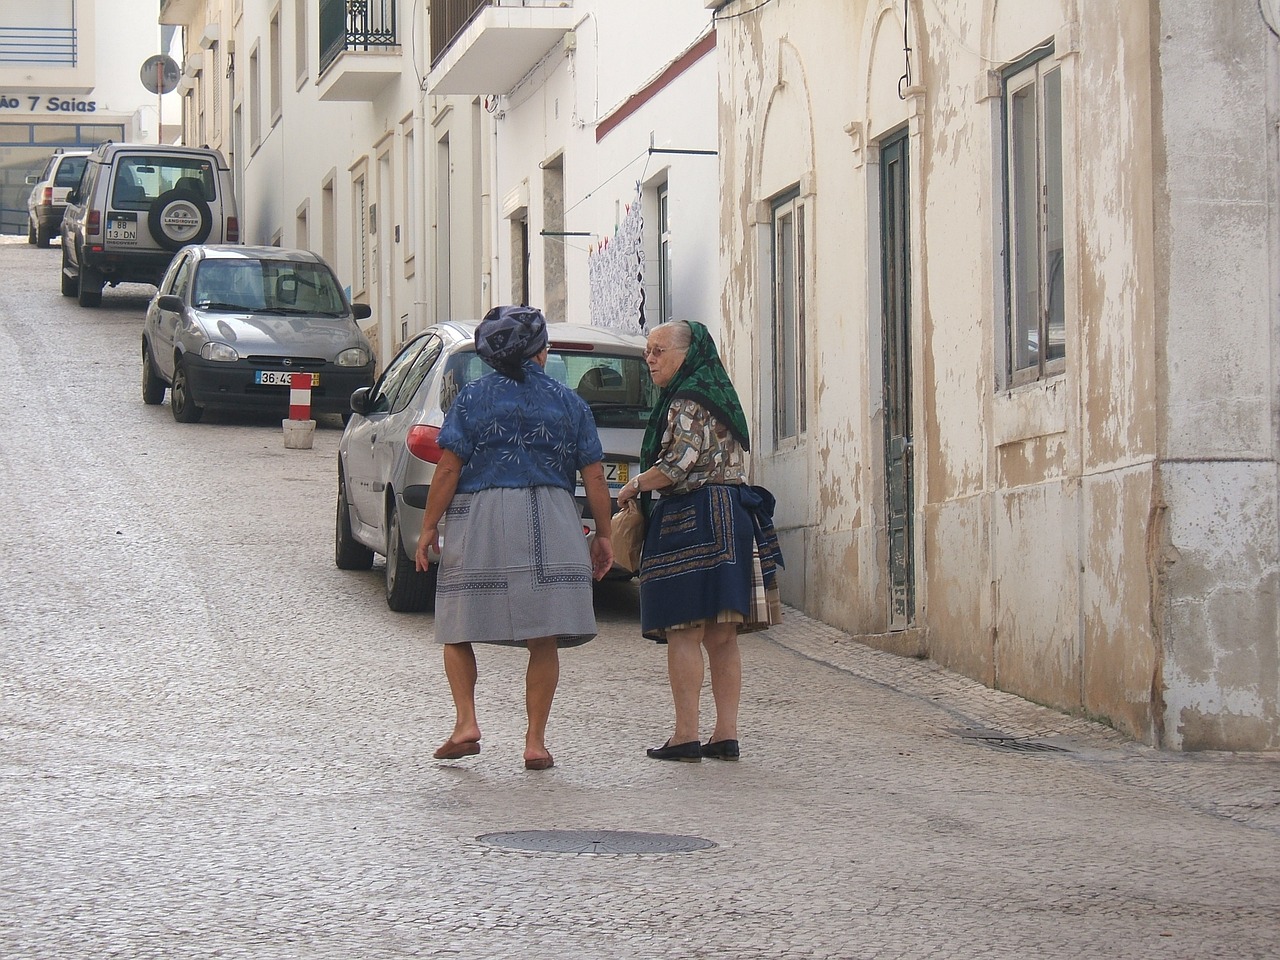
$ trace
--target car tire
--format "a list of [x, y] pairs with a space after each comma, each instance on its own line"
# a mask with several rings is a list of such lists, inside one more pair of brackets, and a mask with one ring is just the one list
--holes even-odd
[[393, 505], [389, 514], [386, 560], [386, 598], [388, 606], [393, 612], [418, 612], [432, 608], [434, 603], [438, 567], [433, 564], [427, 573], [416, 570], [415, 560], [406, 554], [401, 536], [398, 509]]
[[191, 397], [190, 390], [185, 364], [180, 360], [175, 366], [172, 382], [170, 386], [170, 405], [172, 415], [175, 421], [182, 423], [195, 423], [200, 421], [204, 412], [203, 408], [197, 405]]
[[166, 385], [156, 371], [150, 350], [144, 340], [142, 348], [142, 398], [145, 405], [159, 405], [163, 402], [166, 390]]
[[37, 230], [30, 218], [28, 220], [28, 229], [27, 240], [28, 244], [35, 245], [37, 241]]
[[86, 267], [82, 264], [79, 272], [77, 293], [79, 306], [90, 308], [100, 306], [102, 297], [103, 280], [100, 274]]
[[51, 232], [46, 228], [37, 227], [35, 240], [35, 244], [41, 248], [49, 248], [51, 240]]
[[338, 569], [347, 570], [370, 570], [374, 561], [374, 551], [355, 540], [352, 534], [350, 524], [350, 509], [345, 490], [345, 479], [339, 469], [335, 529], [335, 564]]
[[[213, 217], [209, 204], [201, 197], [189, 191], [174, 189], [161, 194], [152, 204], [147, 215], [147, 221], [152, 237], [161, 247], [175, 252], [185, 245], [204, 243], [212, 231]], [[194, 230], [181, 229], [174, 231], [166, 228], [166, 216], [177, 210], [184, 210], [194, 217]]]
[[75, 297], [78, 293], [78, 278], [69, 273], [69, 262], [66, 249], [64, 246], [62, 256], [61, 292], [64, 297]]

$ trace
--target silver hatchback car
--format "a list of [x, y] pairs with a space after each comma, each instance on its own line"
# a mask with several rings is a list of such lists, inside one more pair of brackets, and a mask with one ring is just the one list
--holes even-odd
[[[436, 442], [446, 412], [463, 385], [492, 371], [474, 351], [475, 322], [447, 322], [429, 328], [405, 344], [371, 388], [356, 390], [351, 398], [352, 416], [339, 443], [334, 562], [340, 569], [370, 570], [376, 553], [386, 557], [386, 600], [392, 610], [406, 612], [430, 609], [434, 601], [437, 566], [422, 574], [413, 563], [431, 479], [442, 452]], [[643, 356], [646, 340], [593, 327], [557, 323], [549, 325], [550, 350], [545, 372], [576, 390], [592, 408], [603, 449], [606, 478], [614, 496], [638, 469], [641, 441], [657, 393]], [[576, 492], [580, 514], [585, 514], [585, 494], [580, 484]], [[593, 524], [588, 516], [583, 522], [584, 535], [592, 536]], [[614, 576], [631, 576], [617, 567]]]
[[350, 304], [335, 273], [317, 253], [284, 248], [230, 245], [192, 245], [180, 249], [148, 307], [141, 340], [142, 398], [146, 404], [159, 405], [168, 389], [173, 419], [183, 423], [199, 422], [206, 408], [287, 414], [293, 374], [311, 376], [311, 406], [313, 413], [349, 415], [349, 399], [354, 389], [374, 383], [374, 351], [357, 322], [371, 316], [368, 304]]

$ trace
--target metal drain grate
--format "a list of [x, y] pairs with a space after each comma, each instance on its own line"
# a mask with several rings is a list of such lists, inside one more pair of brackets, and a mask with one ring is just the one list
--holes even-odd
[[963, 739], [997, 749], [1015, 752], [1057, 754], [1068, 754], [1072, 752], [1069, 748], [1033, 738], [1020, 738], [994, 730], [965, 728], [951, 731]]
[[622, 831], [531, 830], [485, 834], [477, 838], [481, 842], [497, 847], [544, 853], [601, 854], [651, 854], [688, 852], [717, 847], [714, 842], [701, 838], [689, 836]]
[[1009, 738], [997, 740], [984, 740], [980, 741], [993, 748], [1017, 752], [1042, 753], [1071, 753], [1068, 748], [1038, 740]]

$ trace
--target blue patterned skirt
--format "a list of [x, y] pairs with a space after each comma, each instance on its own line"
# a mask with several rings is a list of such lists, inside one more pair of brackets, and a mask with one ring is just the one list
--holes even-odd
[[440, 643], [474, 642], [519, 645], [528, 639], [555, 636], [563, 648], [589, 642], [597, 633], [588, 547], [574, 498], [568, 490], [550, 486], [517, 489], [493, 488], [470, 494], [456, 494], [446, 511], [435, 607], [435, 640]]
[[779, 620], [761, 617], [758, 589], [772, 591], [776, 598], [776, 571], [783, 563], [772, 521], [774, 497], [762, 487], [709, 484], [688, 493], [661, 497], [651, 511], [639, 570], [642, 632], [653, 639], [664, 639], [665, 629], [702, 620], [714, 622], [725, 610], [742, 616], [740, 630], [759, 629]]

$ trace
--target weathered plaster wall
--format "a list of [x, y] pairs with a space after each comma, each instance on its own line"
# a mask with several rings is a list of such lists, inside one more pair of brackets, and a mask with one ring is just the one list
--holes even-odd
[[1211, 18], [1192, 0], [1166, 0], [1160, 4], [1158, 66], [1162, 98], [1157, 115], [1165, 136], [1164, 196], [1158, 208], [1159, 268], [1167, 279], [1162, 386], [1164, 392], [1162, 494], [1168, 506], [1163, 544], [1164, 734], [1167, 745], [1189, 749], [1280, 749], [1280, 627], [1278, 623], [1276, 319], [1276, 37], [1267, 30], [1256, 3], [1240, 0], [1215, 5]]
[[[769, 328], [767, 199], [790, 177], [812, 197], [808, 431], [798, 446], [756, 454], [766, 482], [779, 479], [793, 604], [858, 635], [887, 630], [877, 143], [905, 127], [910, 151], [917, 596], [916, 625], [925, 628], [927, 655], [971, 676], [1039, 701], [1105, 719], [1137, 738], [1176, 747], [1277, 747], [1278, 651], [1275, 317], [1275, 48], [1251, 0], [1232, 0], [1209, 11], [1191, 0], [1115, 4], [1078, 0], [1026, 4], [995, 0], [945, 0], [910, 8], [911, 84], [903, 84], [901, 5], [874, 0], [864, 4], [777, 3], [720, 24], [723, 299], [735, 375], [753, 377], [757, 417], [764, 418], [768, 382], [760, 380]], [[1000, 68], [1050, 40], [1062, 70], [1067, 342], [1066, 373], [1013, 389], [1003, 380], [1004, 262]], [[761, 122], [782, 103], [802, 122]]]

